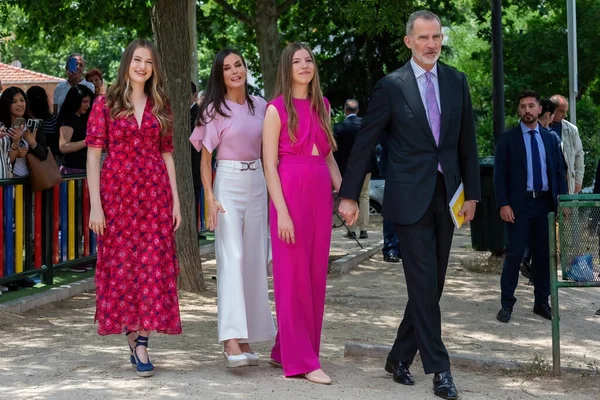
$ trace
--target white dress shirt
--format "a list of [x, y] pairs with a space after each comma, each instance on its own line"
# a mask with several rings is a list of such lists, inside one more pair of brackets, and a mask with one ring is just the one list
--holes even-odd
[[[420, 66], [411, 58], [410, 60], [411, 66], [415, 75], [421, 98], [425, 111], [427, 115], [428, 123], [430, 123], [427, 105], [426, 94], [426, 78], [425, 74], [427, 71]], [[437, 62], [431, 70], [431, 79], [433, 83], [434, 88], [439, 110], [440, 110], [440, 116], [442, 112], [441, 106], [439, 90], [439, 85], [437, 67]]]

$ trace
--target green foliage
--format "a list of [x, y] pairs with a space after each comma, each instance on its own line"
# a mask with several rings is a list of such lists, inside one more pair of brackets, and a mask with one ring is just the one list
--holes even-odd
[[577, 124], [585, 153], [584, 159], [585, 165], [585, 171], [583, 183], [583, 187], [591, 185], [595, 176], [597, 164], [600, 159], [600, 107], [594, 103], [590, 97], [587, 96], [577, 103]]

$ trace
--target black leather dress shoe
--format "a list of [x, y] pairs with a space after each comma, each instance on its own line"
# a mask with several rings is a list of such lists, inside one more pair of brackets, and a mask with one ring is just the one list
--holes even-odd
[[362, 239], [366, 239], [368, 238], [368, 234], [367, 231], [360, 231], [360, 233], [359, 238]]
[[511, 308], [502, 307], [500, 311], [498, 313], [496, 317], [497, 320], [504, 323], [508, 323], [510, 320], [512, 312]]
[[538, 315], [539, 315], [548, 320], [552, 319], [551, 309], [549, 305], [545, 303], [544, 304], [538, 305], [534, 305], [533, 312]]
[[384, 254], [384, 261], [387, 262], [393, 263], [397, 263], [401, 260], [400, 259], [396, 252], [392, 250], [386, 254]]
[[453, 378], [450, 371], [443, 371], [434, 375], [433, 384], [434, 394], [438, 397], [451, 400], [458, 399], [457, 389], [453, 381]]
[[414, 379], [412, 375], [409, 370], [410, 364], [401, 361], [397, 362], [393, 361], [388, 355], [385, 366], [385, 371], [389, 373], [393, 374], [393, 380], [398, 383], [405, 385], [415, 385]]
[[356, 239], [356, 233], [354, 232], [347, 232], [345, 236], [343, 237], [351, 239]]

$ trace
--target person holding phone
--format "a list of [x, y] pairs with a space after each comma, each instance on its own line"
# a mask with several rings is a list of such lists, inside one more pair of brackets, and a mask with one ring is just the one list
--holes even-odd
[[24, 177], [29, 175], [26, 159], [26, 155], [29, 153], [33, 154], [42, 161], [46, 160], [48, 152], [45, 143], [45, 138], [43, 132], [43, 125], [38, 119], [37, 130], [34, 123], [30, 123], [28, 128], [26, 119], [30, 119], [29, 108], [27, 98], [24, 91], [17, 87], [9, 87], [4, 91], [0, 97], [0, 121], [8, 128], [7, 133], [11, 140], [9, 154], [12, 170], [13, 177]]
[[95, 87], [93, 83], [89, 82], [84, 78], [85, 62], [81, 54], [77, 53], [70, 54], [66, 61], [65, 68], [67, 76], [67, 80], [60, 83], [55, 88], [53, 97], [54, 109], [54, 113], [58, 114], [62, 105], [64, 102], [67, 94], [71, 87], [75, 85], [80, 84], [87, 86], [94, 94], [95, 90]]

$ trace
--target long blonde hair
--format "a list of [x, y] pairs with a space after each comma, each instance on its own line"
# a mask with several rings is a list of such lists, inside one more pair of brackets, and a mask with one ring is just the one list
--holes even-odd
[[332, 150], [336, 150], [337, 146], [330, 124], [330, 114], [325, 105], [322, 91], [320, 85], [318, 70], [314, 54], [308, 46], [302, 43], [293, 42], [287, 45], [282, 53], [278, 68], [277, 77], [274, 93], [274, 98], [282, 94], [288, 117], [288, 132], [292, 143], [296, 143], [296, 138], [295, 134], [298, 127], [298, 116], [293, 104], [292, 92], [293, 80], [293, 58], [295, 53], [299, 50], [303, 49], [307, 50], [313, 61], [315, 67], [314, 76], [309, 85], [308, 90], [308, 94], [311, 105], [311, 110], [315, 110], [319, 118], [319, 125], [326, 133], [329, 144]]
[[129, 81], [129, 70], [133, 55], [136, 49], [142, 47], [147, 49], [151, 52], [153, 64], [153, 72], [150, 78], [145, 82], [144, 91], [151, 101], [153, 105], [152, 112], [159, 122], [162, 137], [172, 128], [173, 123], [170, 108], [170, 102], [164, 90], [164, 80], [157, 51], [153, 43], [144, 39], [136, 39], [129, 44], [122, 55], [117, 78], [115, 83], [109, 87], [106, 96], [106, 103], [110, 111], [110, 118], [128, 118], [136, 112], [130, 98], [133, 89]]

